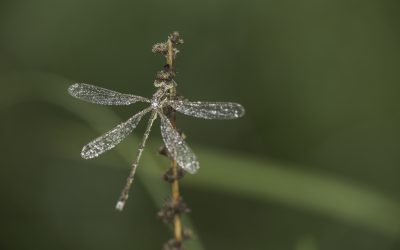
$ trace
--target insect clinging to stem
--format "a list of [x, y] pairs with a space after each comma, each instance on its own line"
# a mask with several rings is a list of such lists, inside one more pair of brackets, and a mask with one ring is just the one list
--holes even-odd
[[167, 66], [162, 72], [166, 74], [160, 74], [154, 84], [157, 89], [151, 99], [130, 94], [125, 94], [88, 84], [84, 83], [78, 83], [71, 85], [68, 89], [69, 94], [74, 97], [92, 103], [106, 105], [129, 105], [139, 102], [145, 102], [151, 105], [134, 115], [126, 121], [118, 125], [109, 131], [85, 145], [82, 150], [81, 155], [84, 159], [89, 159], [97, 157], [101, 154], [113, 148], [129, 135], [136, 127], [144, 115], [150, 112], [150, 117], [147, 124], [147, 127], [137, 150], [136, 157], [131, 166], [131, 170], [116, 206], [116, 210], [123, 210], [125, 204], [128, 197], [130, 188], [134, 179], [135, 173], [147, 140], [154, 122], [158, 116], [161, 118], [160, 128], [162, 137], [169, 154], [183, 170], [192, 174], [196, 173], [199, 168], [199, 163], [195, 155], [186, 143], [180, 134], [174, 127], [165, 113], [166, 108], [171, 108], [176, 111], [189, 116], [206, 119], [234, 119], [242, 117], [245, 112], [244, 107], [237, 103], [227, 102], [192, 102], [176, 98], [175, 91], [177, 84], [173, 79], [174, 75]]

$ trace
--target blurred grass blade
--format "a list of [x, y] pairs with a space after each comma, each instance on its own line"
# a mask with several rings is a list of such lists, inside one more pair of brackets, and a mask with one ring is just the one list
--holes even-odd
[[[195, 148], [201, 162], [202, 167], [199, 173], [183, 180], [184, 185], [214, 192], [218, 191], [224, 194], [249, 197], [262, 201], [269, 202], [273, 201], [332, 217], [351, 224], [369, 229], [387, 236], [396, 238], [400, 236], [400, 202], [386, 195], [346, 180], [331, 176], [297, 170], [302, 168], [273, 163], [248, 156], [196, 147]], [[34, 88], [30, 85], [17, 93], [8, 93], [1, 101], [10, 104], [35, 96], [45, 102], [63, 107], [87, 122], [91, 127], [100, 133], [106, 131], [108, 124], [116, 124], [120, 119], [109, 109], [104, 106], [100, 109], [84, 105], [69, 97], [66, 92], [67, 87], [71, 82], [52, 76], [31, 74], [24, 78], [11, 80], [18, 83], [29, 81], [42, 82]], [[159, 205], [166, 196], [166, 188], [158, 178], [162, 172], [158, 167], [158, 157], [145, 155], [146, 167], [138, 169], [138, 175], [151, 195], [153, 200]], [[132, 157], [132, 151], [118, 146], [116, 151], [129, 163]], [[191, 243], [190, 249], [204, 249], [198, 240]], [[137, 142], [132, 141], [133, 146]]]
[[320, 214], [324, 214], [352, 224], [367, 228], [391, 237], [398, 238], [400, 234], [400, 203], [396, 200], [376, 191], [336, 177], [297, 170], [303, 168], [269, 162], [251, 157], [235, 153], [195, 148], [203, 167], [198, 175], [183, 180], [182, 184], [212, 191], [218, 191], [224, 194], [249, 197], [262, 201], [270, 202], [274, 201], [291, 206], [309, 210]]

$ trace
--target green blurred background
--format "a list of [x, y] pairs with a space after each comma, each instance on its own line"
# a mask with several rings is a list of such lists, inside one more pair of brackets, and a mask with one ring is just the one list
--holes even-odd
[[86, 161], [80, 158], [81, 146], [143, 108], [140, 104], [129, 107], [105, 107], [82, 102], [67, 95], [67, 86], [75, 82], [85, 82], [120, 91], [150, 97], [154, 90], [152, 83], [156, 71], [162, 67], [164, 59], [150, 52], [153, 43], [165, 40], [170, 31], [179, 30], [185, 40], [176, 63], [180, 93], [191, 100], [234, 101], [244, 105], [247, 112], [243, 119], [232, 121], [208, 121], [178, 115], [178, 126], [187, 134], [187, 140], [199, 157], [202, 167], [198, 174], [185, 176], [181, 190], [192, 211], [187, 220], [196, 234], [196, 240], [188, 243], [187, 249], [280, 249], [309, 250], [400, 249], [400, 116], [400, 65], [399, 2], [394, 0], [374, 1], [325, 1], [305, 0], [297, 1], [213, 0], [197, 1], [3, 0], [0, 4], [0, 127], [1, 139], [0, 196], [0, 249], [139, 249], [159, 249], [172, 233], [155, 216], [170, 187], [160, 179], [168, 166], [168, 162], [156, 153], [161, 143], [158, 125], [153, 131], [138, 173], [138, 178], [125, 211], [119, 214], [113, 208], [128, 173], [128, 168], [145, 125], [144, 121], [130, 138], [114, 150], [97, 159]]

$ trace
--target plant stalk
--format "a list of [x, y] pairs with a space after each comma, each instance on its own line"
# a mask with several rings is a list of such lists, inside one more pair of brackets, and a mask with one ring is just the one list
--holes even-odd
[[[172, 167], [173, 181], [171, 185], [172, 198], [174, 207], [177, 207], [180, 201], [179, 181], [178, 174], [178, 166], [176, 160], [172, 159], [171, 163]], [[174, 237], [177, 244], [181, 244], [182, 240], [182, 225], [180, 215], [176, 214], [174, 218]], [[167, 54], [167, 63], [171, 71], [173, 70], [173, 62], [174, 56], [173, 43], [170, 37], [167, 42], [168, 51]], [[170, 120], [172, 125], [175, 130], [176, 128], [176, 112], [173, 110], [171, 113]], [[175, 86], [173, 86], [171, 90], [171, 96], [174, 97], [176, 93]]]

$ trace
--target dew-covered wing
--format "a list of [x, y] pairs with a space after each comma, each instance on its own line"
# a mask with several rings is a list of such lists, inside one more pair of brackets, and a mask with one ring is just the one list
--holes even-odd
[[186, 171], [193, 174], [196, 173], [199, 168], [199, 163], [196, 158], [196, 157], [192, 151], [187, 145], [183, 139], [179, 134], [173, 127], [167, 117], [161, 113], [159, 113], [161, 118], [161, 129], [162, 137], [166, 147], [171, 155], [177, 162], [177, 164], [181, 167]]
[[174, 109], [186, 115], [193, 116], [198, 118], [211, 119], [234, 119], [242, 117], [245, 113], [243, 106], [237, 103], [225, 102], [199, 102], [177, 101], [171, 101], [170, 104]]
[[136, 114], [126, 121], [118, 125], [114, 128], [101, 136], [92, 141], [83, 147], [81, 154], [82, 158], [87, 159], [93, 158], [98, 156], [103, 153], [113, 148], [129, 135], [135, 128], [143, 116], [152, 109], [148, 108]]
[[88, 102], [93, 103], [105, 105], [129, 105], [139, 101], [146, 102], [150, 101], [146, 98], [129, 94], [125, 94], [92, 85], [83, 83], [76, 83], [72, 85], [68, 88], [69, 94], [74, 97]]

